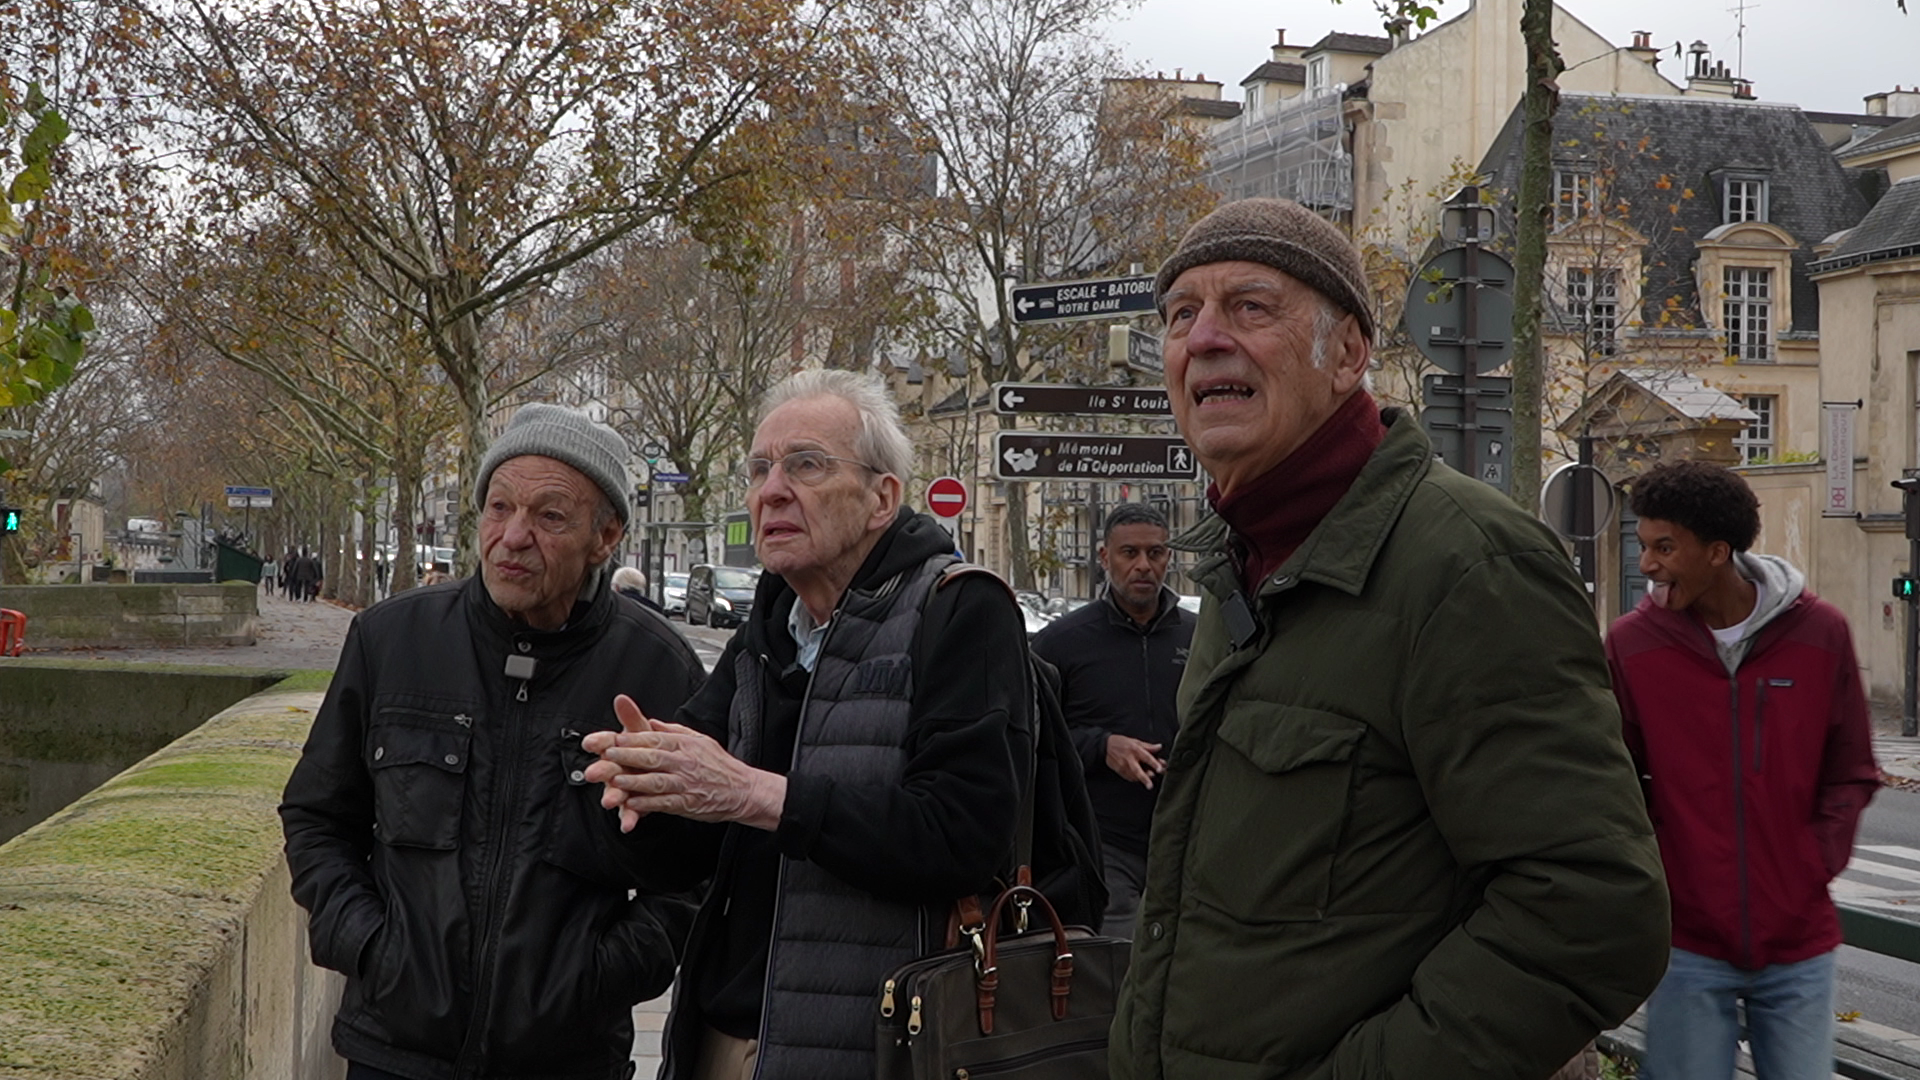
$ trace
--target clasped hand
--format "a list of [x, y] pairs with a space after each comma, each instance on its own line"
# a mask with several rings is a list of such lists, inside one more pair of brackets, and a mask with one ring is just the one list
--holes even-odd
[[646, 813], [661, 812], [705, 822], [739, 822], [770, 831], [778, 826], [785, 797], [785, 777], [743, 764], [712, 738], [689, 727], [647, 718], [631, 698], [622, 694], [614, 699], [614, 708], [623, 730], [594, 732], [583, 737], [582, 748], [601, 757], [586, 769], [586, 780], [604, 785], [602, 805], [619, 809], [622, 831], [631, 831]]

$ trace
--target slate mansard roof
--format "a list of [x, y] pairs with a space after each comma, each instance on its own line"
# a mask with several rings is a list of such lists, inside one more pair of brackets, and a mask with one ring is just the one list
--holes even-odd
[[[1612, 172], [1612, 201], [1626, 200], [1630, 208], [1624, 220], [1648, 239], [1645, 269], [1648, 279], [1643, 316], [1651, 323], [1669, 296], [1690, 312], [1700, 310], [1692, 269], [1698, 241], [1724, 223], [1721, 192], [1714, 178], [1719, 171], [1762, 175], [1768, 180], [1768, 222], [1788, 232], [1799, 246], [1792, 252], [1792, 323], [1776, 322], [1776, 332], [1818, 330], [1818, 296], [1807, 274], [1813, 245], [1860, 222], [1869, 207], [1802, 110], [1794, 106], [1701, 98], [1563, 94], [1555, 121], [1553, 152], [1555, 167]], [[1516, 107], [1480, 166], [1494, 190], [1506, 192], [1503, 226], [1511, 229], [1512, 195], [1519, 187], [1522, 111]]]
[[1894, 183], [1861, 221], [1844, 235], [1832, 253], [1813, 267], [1816, 272], [1838, 269], [1884, 259], [1920, 256], [1920, 174]]

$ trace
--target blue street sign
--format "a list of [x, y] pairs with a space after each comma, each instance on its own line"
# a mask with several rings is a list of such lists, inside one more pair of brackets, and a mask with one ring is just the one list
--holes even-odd
[[691, 475], [683, 473], [661, 472], [656, 472], [652, 474], [653, 481], [669, 483], [688, 483]]

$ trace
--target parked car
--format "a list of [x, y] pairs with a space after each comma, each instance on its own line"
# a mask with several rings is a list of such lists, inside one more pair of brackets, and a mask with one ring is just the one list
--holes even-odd
[[686, 591], [689, 577], [687, 573], [670, 572], [665, 574], [663, 587], [664, 599], [663, 610], [670, 616], [678, 614], [684, 616], [686, 611]]
[[702, 622], [711, 627], [739, 626], [750, 612], [761, 569], [707, 564], [691, 567], [685, 590], [685, 616], [689, 624]]

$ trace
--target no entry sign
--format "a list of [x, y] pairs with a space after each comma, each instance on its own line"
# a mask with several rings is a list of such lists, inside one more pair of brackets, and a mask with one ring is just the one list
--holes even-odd
[[940, 517], [951, 518], [959, 516], [965, 509], [967, 502], [967, 492], [964, 484], [955, 477], [941, 477], [930, 484], [927, 491], [927, 501], [931, 512]]

